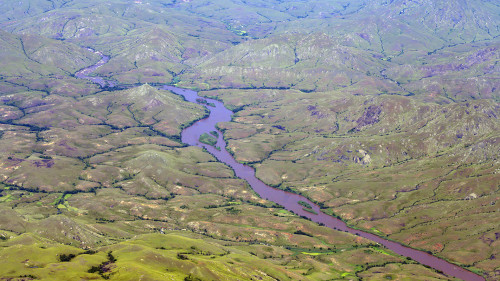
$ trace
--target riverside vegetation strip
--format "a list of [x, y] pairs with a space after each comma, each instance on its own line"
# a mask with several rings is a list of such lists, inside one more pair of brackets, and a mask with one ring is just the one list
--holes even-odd
[[[440, 259], [424, 252], [405, 247], [395, 242], [389, 241], [372, 234], [350, 228], [343, 222], [339, 219], [322, 213], [317, 206], [313, 206], [306, 198], [299, 195], [283, 191], [266, 185], [261, 181], [255, 177], [255, 172], [253, 168], [237, 162], [227, 150], [221, 150], [214, 147], [226, 147], [227, 145], [221, 135], [216, 143], [207, 143], [200, 140], [202, 136], [212, 131], [219, 122], [227, 122], [231, 120], [232, 113], [219, 101], [206, 99], [215, 105], [210, 112], [208, 117], [195, 123], [191, 126], [184, 129], [182, 133], [182, 141], [187, 144], [199, 146], [207, 150], [212, 154], [220, 161], [226, 164], [234, 170], [236, 176], [247, 181], [252, 189], [261, 197], [276, 203], [297, 214], [334, 229], [351, 233], [381, 244], [385, 246], [399, 254], [409, 257], [425, 265], [446, 273], [448, 275], [466, 280], [485, 280], [481, 276]], [[162, 87], [183, 96], [186, 100], [194, 103], [200, 101], [196, 92], [185, 89], [176, 88], [171, 86]], [[312, 236], [301, 231], [294, 234]], [[231, 206], [231, 213], [235, 210]]]
[[[493, 280], [498, 279], [498, 207], [498, 117], [498, 7], [494, 2], [473, 0], [436, 2], [337, 1], [269, 2], [264, 3], [202, 0], [188, 2], [148, 1], [140, 4], [118, 1], [74, 1], [34, 1], [3, 5], [0, 20], [1, 28], [13, 33], [2, 32], [2, 65], [0, 78], [2, 131], [0, 139], [3, 159], [12, 170], [2, 171], [3, 183], [12, 180], [27, 190], [62, 190], [65, 180], [89, 191], [114, 184], [118, 173], [109, 168], [122, 162], [100, 163], [99, 171], [72, 181], [78, 174], [70, 171], [95, 165], [86, 155], [96, 150], [93, 143], [101, 145], [97, 153], [113, 147], [115, 154], [102, 153], [102, 160], [122, 154], [121, 138], [159, 141], [164, 149], [166, 134], [175, 143], [179, 136], [171, 135], [159, 127], [134, 131], [133, 121], [122, 127], [129, 110], [111, 105], [110, 118], [98, 120], [106, 125], [93, 125], [81, 109], [69, 106], [74, 102], [101, 91], [98, 86], [72, 77], [72, 73], [97, 61], [99, 57], [80, 46], [91, 47], [111, 55], [110, 62], [97, 70], [101, 76], [124, 83], [151, 82], [173, 83], [203, 89], [240, 88], [235, 90], [203, 91], [200, 95], [215, 96], [238, 113], [232, 123], [220, 124], [232, 153], [241, 161], [252, 163], [257, 169], [257, 176], [269, 184], [306, 195], [324, 209], [359, 227], [461, 263]], [[170, 198], [154, 182], [132, 185], [148, 198]], [[9, 191], [4, 202], [20, 207], [16, 196]], [[51, 124], [45, 116], [51, 112], [63, 113]], [[29, 165], [45, 171], [60, 171], [49, 174], [32, 173]], [[135, 178], [136, 174], [125, 172], [123, 179]], [[135, 114], [146, 106], [129, 108]], [[61, 205], [71, 206], [72, 195]], [[104, 129], [89, 135], [89, 128]], [[115, 220], [102, 215], [103, 222]], [[73, 189], [71, 184], [63, 187], [69, 192]], [[52, 204], [60, 194], [46, 201]], [[115, 130], [129, 130], [123, 135]]]
[[[143, 277], [159, 280], [219, 279], [308, 280], [339, 278], [383, 277], [388, 278], [418, 276], [425, 279], [449, 279], [442, 274], [390, 252], [379, 251], [380, 246], [362, 238], [323, 227], [294, 215], [255, 195], [242, 180], [235, 178], [232, 170], [216, 161], [211, 155], [196, 147], [187, 147], [179, 142], [180, 127], [206, 115], [202, 107], [184, 101], [169, 92], [145, 85], [124, 90], [98, 92], [79, 98], [66, 98], [55, 94], [43, 95], [33, 91], [7, 95], [1, 101], [22, 111], [24, 115], [10, 115], [10, 121], [1, 124], [6, 129], [0, 140], [5, 153], [2, 159], [1, 242], [0, 257], [7, 261], [0, 270], [0, 276], [7, 278], [66, 279], [74, 278], [128, 280]], [[38, 130], [31, 130], [22, 125], [36, 122]], [[56, 109], [60, 113], [55, 121], [52, 114]]]

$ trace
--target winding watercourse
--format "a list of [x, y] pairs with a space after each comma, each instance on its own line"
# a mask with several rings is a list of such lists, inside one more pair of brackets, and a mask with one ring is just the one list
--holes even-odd
[[[183, 96], [186, 101], [199, 104], [200, 99], [204, 100], [203, 104], [210, 110], [209, 116], [196, 122], [182, 131], [181, 138], [183, 143], [204, 148], [219, 160], [233, 169], [237, 177], [246, 180], [254, 191], [261, 197], [267, 200], [272, 201], [299, 215], [333, 229], [350, 233], [370, 240], [384, 246], [398, 254], [412, 259], [422, 264], [442, 272], [447, 275], [469, 281], [484, 280], [484, 278], [472, 272], [434, 256], [426, 252], [410, 248], [393, 241], [388, 240], [370, 233], [348, 227], [344, 221], [323, 213], [318, 206], [303, 196], [271, 187], [264, 183], [255, 176], [255, 170], [251, 167], [237, 162], [229, 152], [225, 149], [226, 143], [221, 132], [216, 129], [216, 123], [231, 121], [233, 112], [227, 109], [221, 101], [211, 99], [198, 96], [196, 91], [164, 85], [159, 89], [168, 90], [178, 95]], [[94, 71], [109, 61], [109, 57], [97, 51], [93, 51], [102, 57], [99, 62], [75, 73], [75, 78], [86, 79], [98, 84], [102, 87], [110, 87], [121, 86], [97, 76], [88, 76]], [[215, 130], [219, 132], [216, 146], [211, 146], [200, 142], [199, 137], [204, 133], [208, 133]], [[299, 201], [307, 202], [315, 213], [304, 210]], [[220, 151], [214, 147], [221, 147]]]

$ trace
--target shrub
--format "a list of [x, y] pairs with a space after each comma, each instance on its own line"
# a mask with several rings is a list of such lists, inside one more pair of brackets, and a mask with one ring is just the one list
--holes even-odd
[[235, 215], [241, 213], [241, 210], [237, 209], [233, 207], [230, 207], [226, 209], [226, 212], [230, 214], [234, 214]]
[[59, 255], [59, 261], [62, 262], [68, 262], [72, 260], [72, 259], [76, 257], [76, 255], [74, 254], [63, 254]]
[[187, 260], [189, 259], [187, 255], [180, 253], [178, 253], [177, 256], [178, 259], [183, 260]]

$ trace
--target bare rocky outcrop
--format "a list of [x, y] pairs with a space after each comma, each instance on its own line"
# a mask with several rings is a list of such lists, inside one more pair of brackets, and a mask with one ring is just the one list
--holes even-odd
[[358, 153], [362, 154], [361, 155], [360, 157], [354, 157], [354, 159], [355, 163], [359, 163], [365, 165], [366, 165], [370, 164], [372, 160], [371, 161], [371, 156], [364, 150], [360, 149], [359, 151], [358, 149]]

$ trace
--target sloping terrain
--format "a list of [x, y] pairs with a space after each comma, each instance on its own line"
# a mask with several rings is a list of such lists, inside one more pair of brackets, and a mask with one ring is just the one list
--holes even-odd
[[[360, 238], [328, 229], [296, 216], [255, 195], [245, 182], [235, 177], [233, 171], [199, 148], [188, 147], [180, 142], [180, 130], [208, 114], [202, 106], [188, 103], [171, 93], [145, 84], [168, 83], [201, 90], [201, 95], [219, 98], [236, 113], [232, 122], [218, 124], [236, 160], [254, 165], [258, 177], [267, 184], [305, 195], [331, 214], [358, 228], [437, 255], [495, 281], [500, 278], [499, 228], [500, 74], [499, 64], [500, 4], [488, 0], [422, 1], [261, 1], [257, 0], [125, 1], [42, 0], [9, 2], [0, 7], [0, 211], [1, 258], [10, 262], [0, 270], [1, 278], [12, 280], [58, 278], [115, 279], [186, 280], [209, 279], [316, 280], [345, 279], [443, 279], [447, 277]], [[121, 86], [102, 89], [97, 85], [74, 76], [77, 71], [95, 63], [101, 58], [88, 47], [105, 53], [111, 60], [93, 73]]]
[[99, 88], [94, 85], [72, 77], [73, 73], [98, 61], [100, 57], [88, 50], [73, 44], [67, 44], [35, 35], [14, 35], [0, 30], [0, 46], [3, 50], [0, 54], [2, 61], [2, 67], [0, 70], [0, 89], [2, 89], [2, 96], [6, 94], [30, 90], [34, 90], [49, 93], [53, 93], [66, 96], [76, 96], [83, 95], [97, 91]]
[[[155, 280], [230, 280], [238, 279], [287, 280], [310, 280], [365, 276], [417, 276], [439, 280], [449, 279], [442, 275], [359, 237], [326, 228], [299, 217], [257, 196], [244, 181], [235, 178], [233, 171], [199, 148], [187, 147], [179, 141], [181, 129], [208, 114], [202, 106], [190, 103], [167, 91], [159, 90], [147, 84], [123, 90], [93, 91], [78, 96], [69, 89], [41, 91], [18, 87], [1, 95], [0, 174], [0, 237], [2, 245], [0, 256], [7, 261], [0, 272], [0, 277], [7, 280], [54, 279], [61, 280], [70, 278], [126, 280], [140, 278]], [[44, 66], [61, 76], [59, 80], [74, 79], [70, 74], [81, 66], [65, 69], [52, 66], [70, 59], [63, 56], [56, 60], [50, 60], [50, 55], [38, 57], [45, 63], [32, 62], [24, 52], [13, 47], [4, 49], [2, 57], [10, 59], [6, 52], [12, 52], [12, 65], [27, 65], [26, 69], [38, 70], [33, 75], [44, 78], [52, 75], [42, 71]], [[68, 43], [32, 36], [30, 42], [40, 50], [51, 47], [94, 55], [87, 50]], [[4, 38], [12, 47], [20, 38], [4, 32]], [[75, 88], [83, 90], [88, 83], [78, 79]], [[30, 74], [19, 74], [23, 79]], [[81, 64], [90, 62], [81, 58]]]
[[481, 100], [443, 105], [416, 100], [412, 97], [401, 97], [389, 95], [355, 97], [344, 93], [316, 93], [313, 97], [307, 93], [290, 90], [218, 90], [202, 92], [209, 96], [217, 96], [239, 109], [233, 122], [220, 124], [229, 147], [238, 161], [250, 163], [256, 168], [258, 177], [268, 184], [305, 195], [320, 204], [326, 211], [339, 216], [353, 225], [435, 253], [462, 264], [474, 264], [486, 271], [495, 270], [491, 262], [498, 254], [496, 238], [497, 229], [498, 219], [496, 206], [499, 188], [498, 162], [499, 140], [499, 105], [488, 100]]

